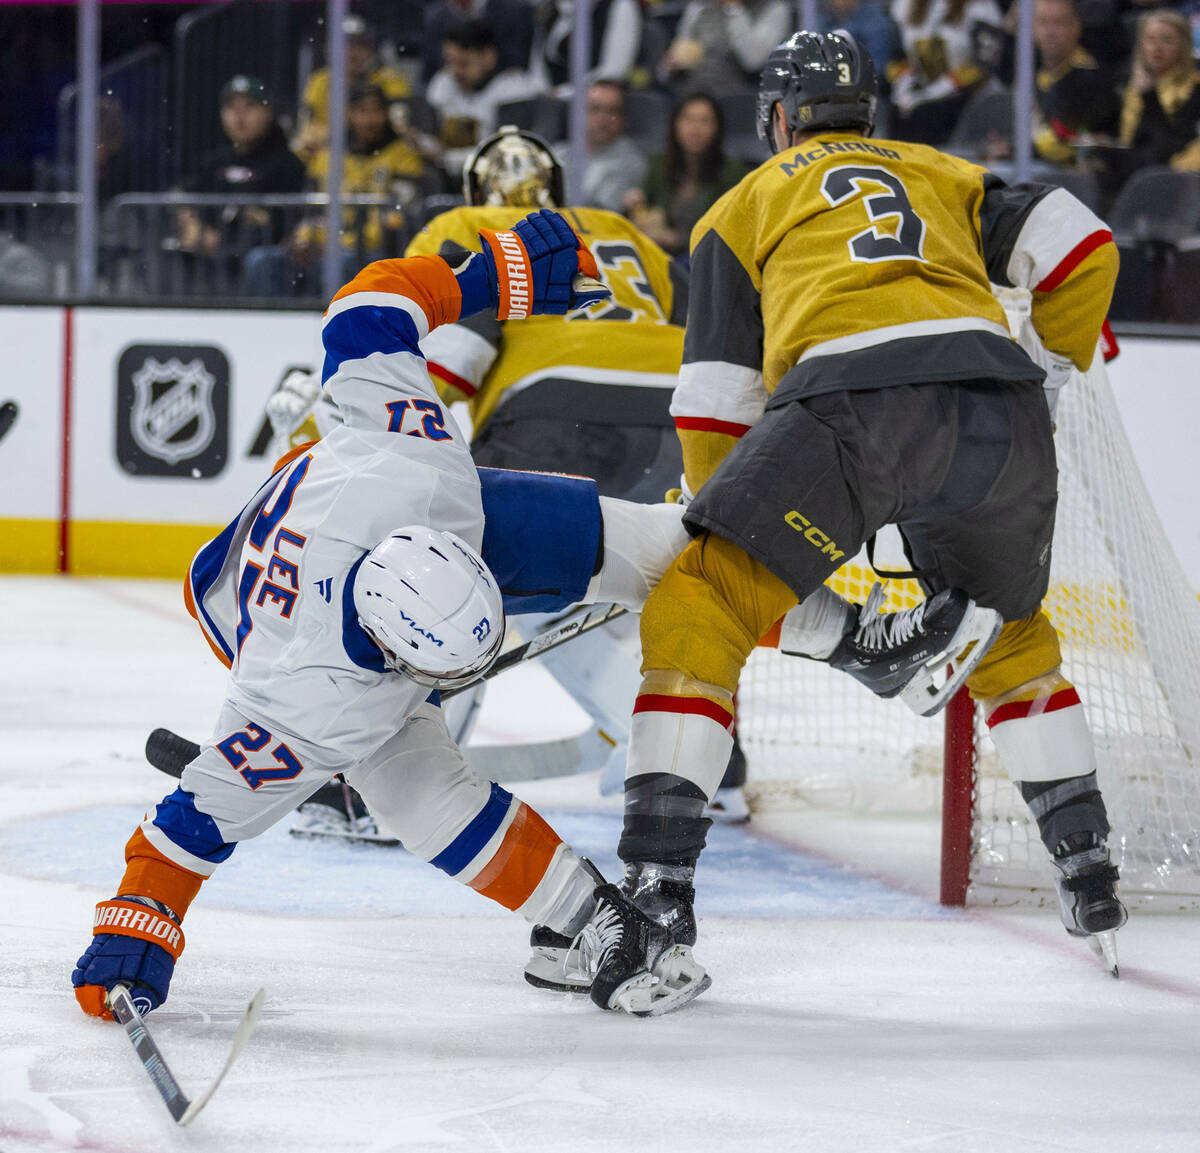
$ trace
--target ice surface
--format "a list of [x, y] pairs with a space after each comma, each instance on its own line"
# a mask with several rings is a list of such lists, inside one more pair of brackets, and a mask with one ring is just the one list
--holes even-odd
[[[779, 814], [746, 830], [714, 829], [699, 875], [700, 957], [713, 975], [713, 989], [682, 1012], [650, 1021], [600, 1013], [586, 1000], [535, 992], [519, 978], [528, 940], [524, 924], [397, 850], [295, 841], [280, 828], [241, 848], [209, 883], [186, 919], [187, 944], [168, 1003], [149, 1023], [183, 1086], [197, 1094], [220, 1067], [237, 1018], [254, 988], [265, 985], [268, 1000], [257, 1032], [209, 1107], [190, 1130], [176, 1130], [119, 1029], [82, 1016], [70, 995], [69, 972], [88, 939], [92, 904], [110, 894], [122, 870], [121, 847], [142, 811], [172, 786], [140, 756], [147, 731], [160, 724], [198, 738], [214, 719], [224, 676], [183, 611], [175, 583], [0, 578], [0, 1153], [79, 1149], [103, 1153], [417, 1150], [708, 1151], [1190, 1153], [1200, 1149], [1200, 919], [1139, 915], [1119, 934], [1123, 979], [1114, 982], [1048, 912], [943, 911], [936, 905], [930, 831], [918, 822], [834, 821], [813, 813]], [[589, 777], [515, 785], [567, 838], [611, 872], [620, 815]], [[519, 672], [496, 684], [477, 739], [524, 741], [578, 722], [537, 673]]]

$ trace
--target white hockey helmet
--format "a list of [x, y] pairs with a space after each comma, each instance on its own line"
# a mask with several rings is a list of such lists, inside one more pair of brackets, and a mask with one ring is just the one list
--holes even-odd
[[564, 186], [562, 169], [546, 141], [535, 134], [506, 124], [478, 145], [463, 165], [464, 197], [468, 205], [474, 206], [538, 208], [557, 208], [564, 202]]
[[397, 529], [373, 548], [364, 559], [355, 578], [353, 597], [360, 624], [380, 649], [388, 667], [432, 688], [449, 688], [468, 684], [483, 674], [499, 652], [505, 633], [502, 597], [497, 582], [477, 552], [456, 535], [419, 525]]

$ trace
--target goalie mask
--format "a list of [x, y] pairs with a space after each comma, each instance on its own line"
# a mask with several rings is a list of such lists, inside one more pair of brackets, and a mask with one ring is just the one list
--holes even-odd
[[564, 202], [564, 194], [562, 169], [546, 142], [534, 134], [509, 125], [502, 128], [479, 144], [464, 165], [464, 197], [468, 205], [480, 207], [556, 208]]
[[387, 667], [431, 688], [460, 687], [482, 676], [498, 654], [505, 635], [502, 595], [492, 574], [476, 551], [452, 533], [436, 531], [424, 526], [410, 526], [396, 530], [369, 551], [355, 575], [353, 599], [360, 624], [382, 652]]
[[782, 107], [789, 133], [828, 128], [857, 128], [870, 135], [874, 127], [876, 108], [876, 72], [870, 56], [847, 31], [838, 30], [825, 34], [799, 31], [771, 51], [761, 76], [756, 112], [756, 133], [777, 153], [773, 130], [775, 105]]

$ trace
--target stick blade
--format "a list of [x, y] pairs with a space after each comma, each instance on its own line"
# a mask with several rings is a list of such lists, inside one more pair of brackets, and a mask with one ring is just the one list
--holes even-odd
[[157, 769], [176, 778], [180, 777], [183, 770], [200, 752], [199, 745], [165, 728], [157, 728], [148, 735], [145, 747], [145, 755], [148, 762]]
[[224, 1065], [206, 1091], [190, 1103], [178, 1121], [179, 1126], [186, 1126], [197, 1116], [211, 1098], [247, 1042], [254, 1030], [265, 998], [265, 989], [259, 988], [252, 997], [240, 1022]]

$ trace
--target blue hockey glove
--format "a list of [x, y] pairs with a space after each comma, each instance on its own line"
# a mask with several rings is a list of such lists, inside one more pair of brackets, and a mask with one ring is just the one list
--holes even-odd
[[119, 984], [128, 986], [135, 1004], [142, 1013], [152, 1011], [166, 1000], [175, 964], [184, 946], [184, 936], [177, 922], [160, 910], [123, 897], [97, 904], [93, 941], [78, 961], [71, 978], [77, 1000], [86, 1014], [113, 1019], [106, 1000], [108, 990]]
[[575, 232], [558, 213], [544, 209], [530, 214], [508, 231], [481, 230], [482, 258], [489, 292], [499, 320], [514, 319], [543, 314], [562, 314], [607, 298], [611, 292], [600, 280], [594, 257]]

